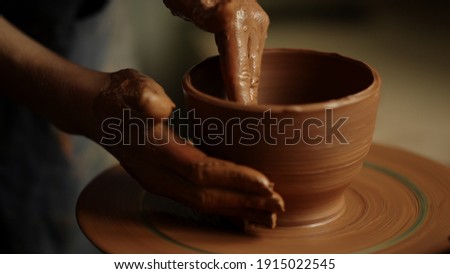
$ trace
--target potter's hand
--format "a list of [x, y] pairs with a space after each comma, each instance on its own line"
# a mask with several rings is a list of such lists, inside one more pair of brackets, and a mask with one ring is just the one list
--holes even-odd
[[219, 50], [223, 77], [228, 96], [230, 100], [246, 104], [257, 104], [257, 93], [259, 84], [261, 60], [269, 23], [269, 18], [265, 12], [259, 5], [256, 0], [164, 0], [165, 4], [171, 9], [174, 14], [185, 18], [193, 22], [199, 27], [207, 31], [215, 33], [216, 42]]
[[[123, 70], [110, 75], [109, 81], [94, 101], [94, 112], [100, 122], [106, 121], [110, 118], [119, 119], [123, 123], [119, 126], [125, 129], [119, 137], [123, 140], [132, 140], [128, 146], [120, 142], [110, 146], [100, 139], [106, 149], [116, 156], [126, 170], [148, 191], [166, 196], [203, 212], [241, 218], [256, 224], [271, 227], [275, 226], [277, 212], [284, 210], [283, 199], [273, 190], [273, 186], [264, 175], [250, 168], [206, 156], [205, 154], [180, 138], [168, 128], [163, 119], [169, 116], [174, 106], [161, 87], [152, 79], [133, 70]], [[134, 126], [130, 126], [131, 120], [127, 117], [123, 117], [123, 109], [129, 109], [131, 114]], [[137, 118], [147, 122], [148, 128], [138, 128]], [[145, 137], [146, 142], [139, 145], [138, 141], [140, 137]], [[103, 128], [108, 129], [108, 124], [103, 123]]]

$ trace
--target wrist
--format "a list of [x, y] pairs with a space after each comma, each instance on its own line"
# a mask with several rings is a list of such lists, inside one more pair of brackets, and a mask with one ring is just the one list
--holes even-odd
[[70, 87], [65, 95], [63, 104], [67, 109], [67, 117], [61, 127], [61, 129], [73, 134], [82, 135], [93, 140], [96, 140], [100, 134], [100, 127], [93, 111], [93, 104], [96, 97], [109, 81], [110, 75], [107, 73], [87, 69], [79, 67], [77, 71], [73, 73], [66, 86]]

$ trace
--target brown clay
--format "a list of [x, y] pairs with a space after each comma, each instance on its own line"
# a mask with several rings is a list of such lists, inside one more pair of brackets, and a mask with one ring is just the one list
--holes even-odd
[[128, 175], [119, 167], [106, 171], [93, 181], [83, 192], [78, 201], [77, 210], [77, 219], [82, 230], [91, 241], [104, 252], [113, 253], [197, 253], [201, 252], [224, 253], [441, 253], [450, 251], [450, 244], [448, 240], [450, 233], [450, 169], [440, 164], [401, 150], [373, 144], [361, 173], [354, 180], [344, 195], [347, 204], [341, 216], [335, 220], [319, 226], [278, 227], [274, 230], [264, 229], [254, 229], [249, 233], [240, 233], [227, 229], [178, 204], [148, 194]]
[[[239, 143], [248, 136], [241, 130], [234, 128], [231, 133], [232, 146], [224, 142], [212, 145], [202, 144], [201, 149], [209, 155], [252, 167], [267, 175], [283, 198], [286, 205], [286, 212], [279, 215], [278, 226], [293, 226], [324, 223], [338, 217], [345, 209], [345, 200], [343, 195], [345, 190], [360, 171], [363, 160], [369, 150], [373, 134], [379, 97], [380, 79], [375, 71], [363, 63], [339, 55], [305, 50], [283, 49], [265, 50], [259, 94], [259, 105], [246, 106], [225, 100], [226, 87], [220, 79], [219, 58], [210, 58], [191, 69], [184, 77], [183, 83], [188, 109], [195, 109], [195, 116], [203, 121], [212, 117], [221, 121], [224, 126], [234, 119], [257, 119], [264, 122], [264, 113], [270, 110], [271, 118], [279, 122], [283, 119], [293, 121], [293, 125], [284, 127], [276, 132], [278, 126], [266, 127], [263, 122], [251, 128], [259, 133], [260, 139], [256, 140], [250, 145]], [[342, 119], [345, 121], [339, 129], [345, 140], [330, 136], [329, 126]], [[200, 135], [203, 141], [216, 132], [204, 127]], [[296, 137], [294, 146], [286, 144], [286, 137]]]

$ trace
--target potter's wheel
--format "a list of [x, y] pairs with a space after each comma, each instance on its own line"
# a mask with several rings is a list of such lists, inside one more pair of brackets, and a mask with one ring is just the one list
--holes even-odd
[[119, 167], [113, 168], [105, 172], [88, 185], [79, 198], [77, 209], [78, 222], [85, 235], [102, 251], [112, 253], [319, 253], [426, 253], [448, 252], [450, 248], [450, 169], [429, 160], [401, 150], [377, 145], [373, 145], [361, 173], [345, 194], [347, 206], [343, 215], [336, 220], [322, 225], [286, 228], [280, 227], [274, 230], [256, 229], [247, 234], [224, 228], [213, 219], [207, 218], [168, 200], [146, 193]]

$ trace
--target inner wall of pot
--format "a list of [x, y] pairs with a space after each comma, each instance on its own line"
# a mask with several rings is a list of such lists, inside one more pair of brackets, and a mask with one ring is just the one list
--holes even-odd
[[[268, 51], [264, 52], [258, 98], [258, 104], [287, 105], [323, 102], [344, 97], [361, 91], [369, 87], [374, 80], [371, 70], [363, 63], [335, 54], [322, 53], [311, 51]], [[215, 57], [209, 59], [192, 69], [190, 76], [193, 86], [199, 91], [218, 98], [227, 99], [220, 71], [219, 58]]]

